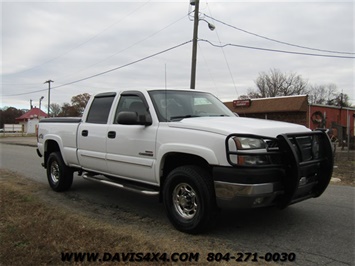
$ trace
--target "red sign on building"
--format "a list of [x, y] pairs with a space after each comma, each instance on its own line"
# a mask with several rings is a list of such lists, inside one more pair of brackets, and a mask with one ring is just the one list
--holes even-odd
[[234, 100], [233, 102], [233, 106], [236, 107], [249, 107], [251, 104], [251, 100], [249, 99], [245, 100]]

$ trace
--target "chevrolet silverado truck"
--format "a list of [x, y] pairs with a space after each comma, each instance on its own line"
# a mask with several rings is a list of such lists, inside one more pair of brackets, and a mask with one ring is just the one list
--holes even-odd
[[326, 189], [331, 178], [333, 166], [333, 157], [331, 145], [327, 134], [322, 131], [312, 131], [303, 126], [289, 123], [240, 117], [231, 111], [212, 94], [194, 90], [129, 90], [116, 92], [101, 93], [91, 97], [81, 118], [49, 118], [39, 121], [37, 154], [44, 159], [42, 165], [46, 170], [49, 186], [56, 192], [68, 190], [72, 184], [74, 172], [88, 180], [106, 184], [148, 195], [155, 195], [164, 205], [169, 219], [176, 229], [188, 233], [198, 233], [210, 227], [216, 219], [220, 209], [227, 208], [241, 209], [274, 206], [282, 208], [307, 199], [320, 196]]

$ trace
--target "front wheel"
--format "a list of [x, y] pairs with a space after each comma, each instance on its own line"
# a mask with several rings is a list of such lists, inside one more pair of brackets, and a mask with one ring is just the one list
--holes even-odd
[[47, 162], [47, 176], [50, 187], [55, 191], [59, 192], [68, 190], [71, 186], [73, 181], [73, 170], [65, 164], [61, 155], [60, 152], [54, 152], [49, 155]]
[[176, 229], [188, 233], [199, 233], [214, 225], [217, 211], [213, 182], [209, 173], [200, 167], [194, 166], [182, 166], [173, 170], [168, 176], [164, 184], [163, 191], [163, 199], [167, 214], [169, 219]]

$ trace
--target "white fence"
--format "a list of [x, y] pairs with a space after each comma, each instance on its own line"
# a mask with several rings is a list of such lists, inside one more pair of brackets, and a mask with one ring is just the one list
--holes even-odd
[[23, 132], [24, 130], [24, 129], [23, 125], [19, 124], [4, 124], [4, 132]]

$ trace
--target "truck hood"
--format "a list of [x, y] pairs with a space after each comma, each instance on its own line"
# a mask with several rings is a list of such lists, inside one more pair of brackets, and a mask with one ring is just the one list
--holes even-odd
[[228, 135], [234, 133], [238, 133], [251, 134], [263, 136], [268, 137], [275, 137], [280, 134], [289, 133], [306, 132], [311, 130], [304, 126], [296, 124], [289, 123], [270, 120], [256, 119], [252, 118], [232, 117], [200, 117], [196, 118], [186, 118], [178, 122], [170, 122], [168, 126], [172, 127], [211, 132], [224, 135]]

